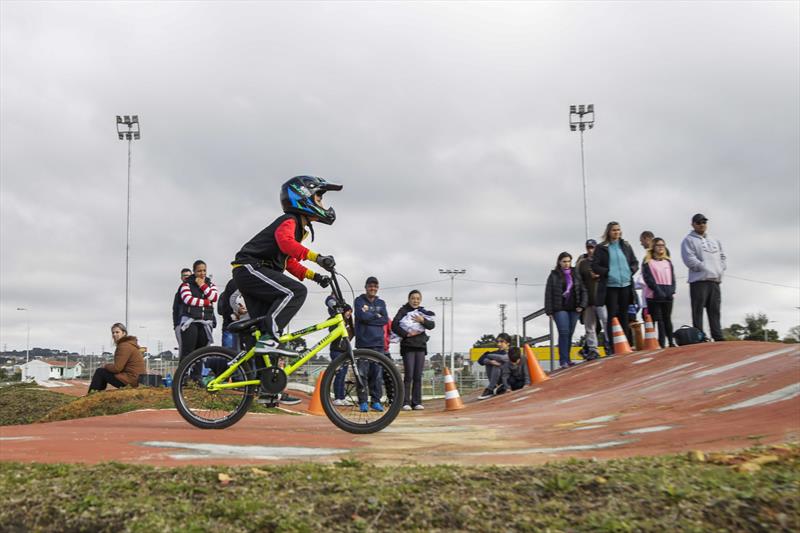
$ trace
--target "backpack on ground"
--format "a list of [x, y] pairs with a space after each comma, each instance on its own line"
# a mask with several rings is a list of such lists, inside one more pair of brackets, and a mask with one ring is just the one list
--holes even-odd
[[702, 331], [697, 328], [685, 325], [675, 331], [673, 336], [677, 345], [682, 346], [704, 342], [706, 340], [706, 336], [703, 331]]

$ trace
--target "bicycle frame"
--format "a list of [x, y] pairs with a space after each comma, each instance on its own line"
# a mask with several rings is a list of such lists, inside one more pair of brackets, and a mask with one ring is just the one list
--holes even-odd
[[[332, 331], [313, 346], [309, 351], [302, 355], [298, 353], [299, 359], [293, 363], [286, 365], [283, 370], [288, 377], [301, 367], [324, 348], [339, 339], [349, 337], [343, 316], [344, 302], [337, 280], [335, 271], [331, 271], [331, 280], [334, 294], [337, 300], [337, 314], [324, 322], [293, 332], [282, 335], [278, 340], [282, 344], [324, 329], [335, 327]], [[207, 390], [216, 391], [253, 385], [260, 385], [260, 379], [232, 382], [228, 381], [229, 377], [240, 367], [255, 356], [255, 345], [247, 351], [240, 352], [225, 371], [207, 384]], [[266, 369], [273, 366], [269, 354], [264, 354], [263, 358]], [[353, 352], [349, 342], [347, 342], [347, 352], [354, 361]], [[257, 341], [261, 336], [260, 330], [256, 330], [254, 335]], [[356, 372], [357, 380], [361, 385], [361, 378]]]

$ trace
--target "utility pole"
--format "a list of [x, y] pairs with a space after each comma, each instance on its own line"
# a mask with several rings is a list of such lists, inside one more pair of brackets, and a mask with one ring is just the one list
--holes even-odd
[[515, 327], [516, 343], [516, 347], [519, 348], [520, 346], [519, 323], [519, 311], [518, 288], [518, 277], [514, 277], [515, 293]]
[[585, 239], [588, 240], [589, 235], [587, 184], [585, 169], [584, 150], [584, 140], [583, 135], [586, 128], [592, 129], [595, 121], [594, 116], [594, 107], [592, 103], [587, 105], [570, 105], [570, 131], [580, 131], [581, 162], [583, 185], [584, 210], [585, 226]]
[[507, 316], [506, 315], [506, 309], [507, 305], [505, 304], [499, 304], [498, 306], [500, 310], [500, 311], [501, 333], [505, 333], [505, 325]]
[[440, 274], [449, 276], [451, 280], [451, 293], [450, 297], [451, 301], [451, 316], [450, 321], [451, 325], [450, 329], [451, 343], [451, 368], [454, 372], [454, 280], [457, 275], [462, 275], [466, 273], [466, 269], [439, 269]]
[[[116, 116], [117, 131], [119, 140], [128, 139], [127, 191], [126, 239], [125, 274], [125, 326], [129, 327], [129, 298], [130, 290], [129, 283], [130, 279], [129, 272], [130, 232], [131, 194], [131, 150], [132, 140], [140, 140], [140, 129], [138, 115], [125, 115], [123, 116]], [[122, 126], [127, 126], [127, 132], [121, 129]]]
[[26, 365], [29, 361], [30, 337], [30, 325], [29, 310], [28, 308], [18, 307], [17, 310], [25, 312], [26, 322], [27, 326], [26, 347]]
[[435, 301], [440, 301], [442, 304], [442, 315], [440, 323], [441, 323], [442, 339], [442, 351], [441, 351], [443, 366], [445, 365], [445, 307], [446, 303], [452, 301], [452, 298], [448, 297], [435, 297]]

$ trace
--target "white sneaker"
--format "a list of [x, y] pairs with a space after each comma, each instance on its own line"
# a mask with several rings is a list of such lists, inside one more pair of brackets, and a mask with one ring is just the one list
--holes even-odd
[[407, 405], [403, 405], [402, 410], [407, 411], [411, 411], [412, 409], [412, 407], [411, 406], [406, 404]]
[[344, 399], [334, 399], [332, 403], [332, 405], [337, 406], [346, 406], [350, 405], [348, 401]]
[[423, 405], [419, 404], [413, 407], [413, 410], [423, 410], [425, 409]]

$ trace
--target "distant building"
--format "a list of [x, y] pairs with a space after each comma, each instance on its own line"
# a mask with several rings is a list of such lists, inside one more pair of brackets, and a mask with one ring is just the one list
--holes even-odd
[[81, 361], [72, 361], [68, 362], [62, 361], [46, 361], [38, 359], [34, 359], [20, 366], [22, 374], [21, 377], [22, 381], [34, 380], [35, 381], [46, 381], [49, 379], [75, 379], [81, 376], [83, 370]]

